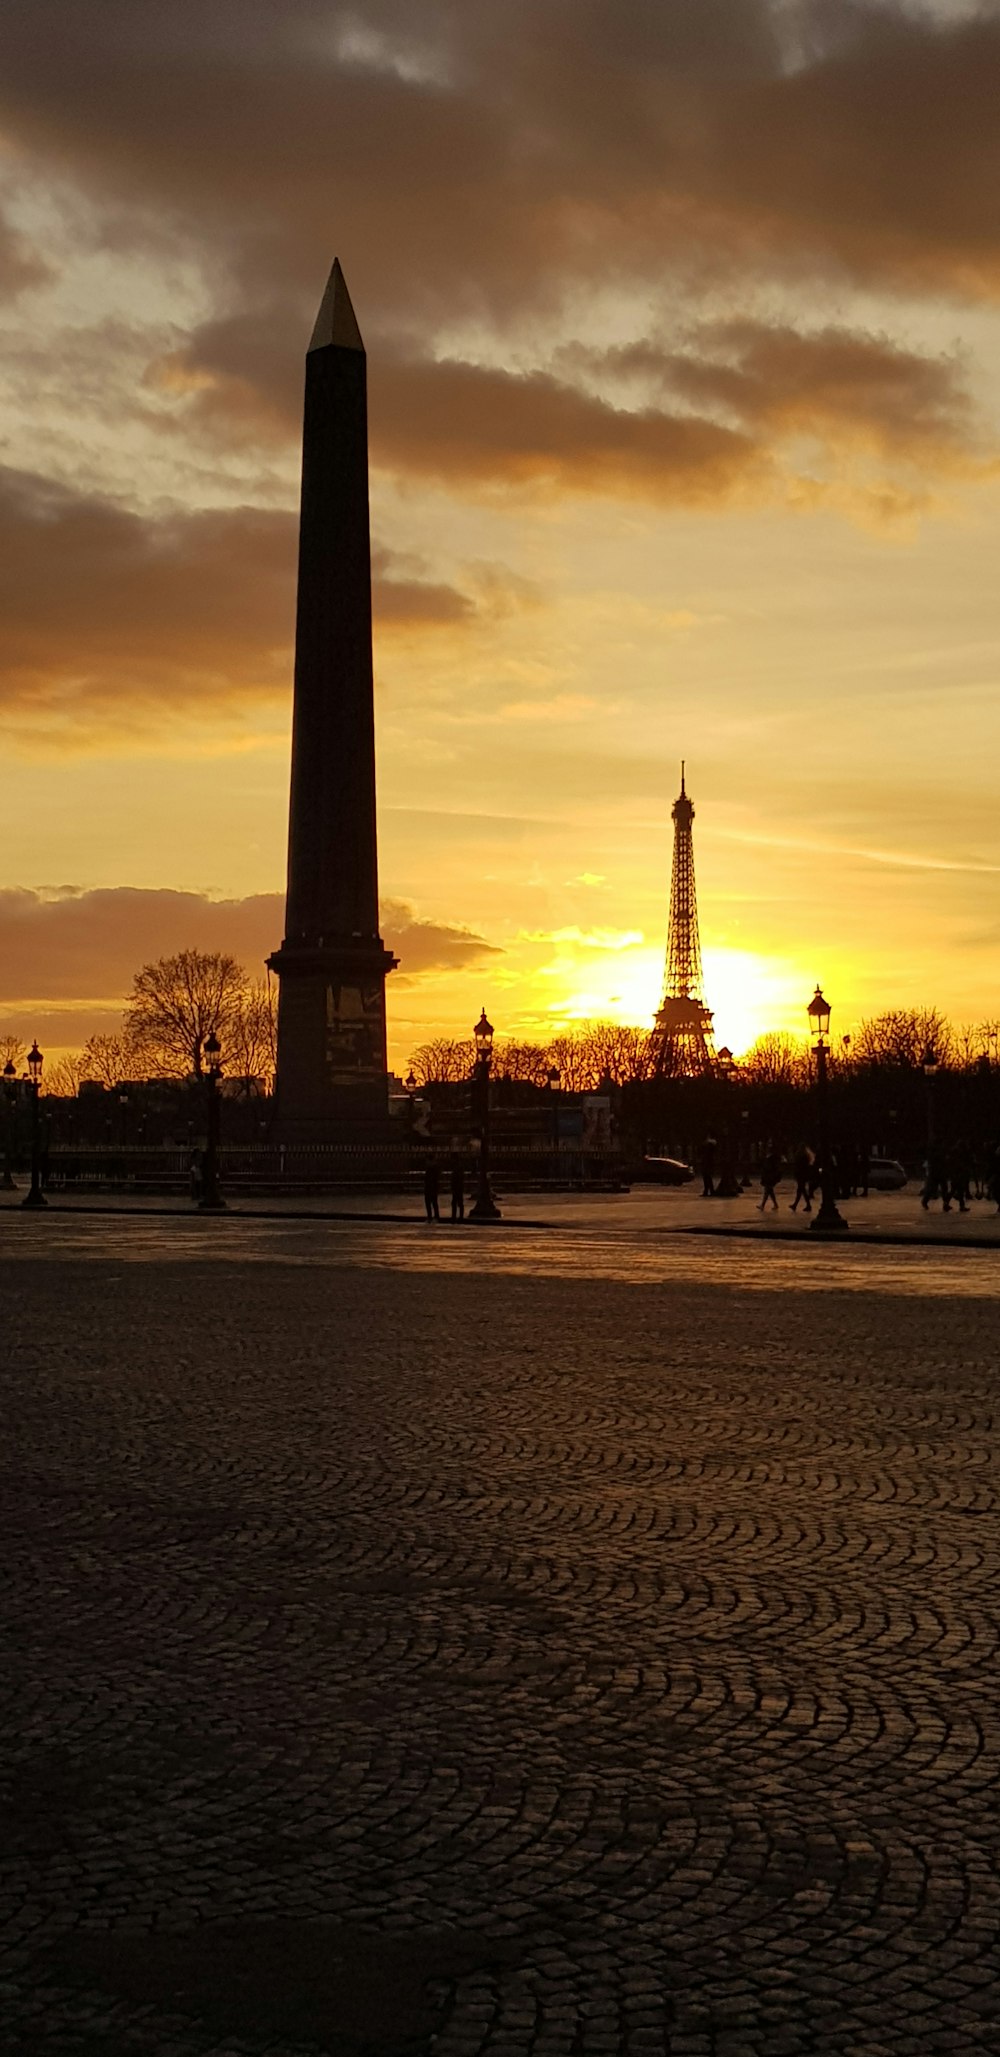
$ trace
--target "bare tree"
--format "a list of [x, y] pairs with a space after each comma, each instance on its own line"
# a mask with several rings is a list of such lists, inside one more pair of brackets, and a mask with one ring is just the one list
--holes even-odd
[[568, 1092], [593, 1091], [597, 1085], [599, 1074], [597, 1058], [589, 1036], [591, 1024], [582, 1024], [554, 1037], [549, 1047], [549, 1055], [552, 1065], [559, 1069], [561, 1088]]
[[229, 1077], [242, 1079], [249, 1097], [253, 1080], [264, 1079], [270, 1091], [276, 1069], [277, 1045], [277, 1014], [275, 993], [270, 981], [265, 980], [247, 984], [245, 991], [228, 1024], [224, 1054], [224, 1069]]
[[475, 1060], [475, 1047], [471, 1040], [438, 1038], [418, 1047], [411, 1055], [410, 1068], [418, 1085], [459, 1082], [471, 1076]]
[[99, 1035], [88, 1039], [81, 1054], [84, 1078], [100, 1082], [108, 1090], [123, 1083], [134, 1081], [144, 1076], [139, 1054], [131, 1042], [124, 1036]]
[[808, 1046], [800, 1039], [782, 1032], [769, 1032], [759, 1037], [742, 1059], [740, 1069], [741, 1078], [752, 1084], [803, 1087], [810, 1083], [810, 1064]]
[[981, 1032], [978, 1026], [971, 1024], [957, 1024], [952, 1031], [951, 1061], [958, 1070], [970, 1070], [984, 1053]]
[[955, 1039], [951, 1025], [937, 1008], [890, 1010], [862, 1022], [854, 1040], [853, 1051], [856, 1062], [872, 1066], [891, 1066], [914, 1069], [919, 1067], [925, 1050], [933, 1047], [939, 1063], [947, 1065], [955, 1059]]
[[653, 1071], [653, 1041], [650, 1031], [630, 1025], [609, 1021], [598, 1021], [584, 1025], [581, 1035], [586, 1061], [594, 1078], [595, 1086], [607, 1081], [619, 1086], [648, 1078]]
[[83, 1080], [90, 1076], [82, 1051], [65, 1055], [42, 1072], [41, 1094], [64, 1098], [75, 1098]]
[[1000, 1021], [994, 1018], [986, 1020], [979, 1024], [976, 1032], [978, 1040], [978, 1055], [986, 1057], [991, 1064], [1000, 1064]]
[[525, 1082], [541, 1086], [545, 1085], [552, 1060], [549, 1051], [538, 1044], [511, 1039], [495, 1045], [493, 1056], [493, 1075], [514, 1081]]
[[225, 1042], [243, 1007], [248, 988], [247, 974], [232, 956], [188, 950], [143, 966], [135, 977], [125, 1014], [124, 1031], [147, 1075], [169, 1077], [202, 1076], [204, 1042], [213, 1033]]
[[0, 1035], [0, 1072], [9, 1063], [13, 1063], [17, 1072], [21, 1070], [26, 1053], [27, 1046], [22, 1039], [13, 1034]]

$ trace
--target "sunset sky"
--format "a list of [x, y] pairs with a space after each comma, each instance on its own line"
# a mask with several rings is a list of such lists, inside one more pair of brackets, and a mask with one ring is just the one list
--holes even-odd
[[392, 1059], [435, 1033], [467, 1033], [484, 1002], [500, 1033], [541, 1037], [584, 1015], [648, 1021], [660, 998], [678, 762], [689, 765], [707, 993], [720, 1038], [741, 1049], [766, 1027], [800, 1029], [817, 978], [833, 1003], [835, 1032], [888, 1005], [935, 1003], [961, 1022], [1000, 1014], [1000, 578], [1000, 8], [776, 0], [156, 0], [6, 0], [0, 73], [0, 698], [4, 730], [0, 840], [0, 1022], [57, 1053], [111, 1029], [138, 964], [184, 946], [231, 949], [256, 971], [282, 936], [302, 359], [333, 255], [341, 258], [369, 355], [382, 930], [403, 961], [387, 988]]

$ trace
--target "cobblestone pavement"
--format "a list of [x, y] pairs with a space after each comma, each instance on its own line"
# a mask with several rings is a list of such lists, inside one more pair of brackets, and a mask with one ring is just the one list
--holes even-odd
[[998, 1280], [991, 1252], [788, 1250], [780, 1246], [531, 1235], [512, 1239], [293, 1223], [95, 1221], [64, 1216], [0, 1222], [3, 1403], [0, 1724], [5, 1829], [0, 1851], [0, 2047], [18, 2057], [443, 2057], [668, 2053], [670, 2057], [927, 2057], [1000, 2048], [997, 1358]]

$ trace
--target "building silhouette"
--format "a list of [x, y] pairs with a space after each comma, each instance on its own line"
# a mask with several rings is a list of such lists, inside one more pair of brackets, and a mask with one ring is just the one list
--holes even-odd
[[685, 767], [682, 761], [680, 793], [672, 808], [674, 835], [669, 920], [663, 996], [653, 1027], [653, 1071], [655, 1076], [699, 1076], [716, 1068], [711, 1013], [704, 1001], [692, 834], [695, 810], [686, 792]]

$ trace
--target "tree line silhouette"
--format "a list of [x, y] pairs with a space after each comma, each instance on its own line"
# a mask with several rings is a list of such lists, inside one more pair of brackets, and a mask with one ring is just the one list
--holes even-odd
[[[499, 1102], [530, 1101], [542, 1093], [618, 1092], [621, 1128], [646, 1139], [672, 1136], [692, 1147], [703, 1128], [742, 1120], [744, 1137], [807, 1135], [811, 1127], [814, 1062], [807, 1039], [776, 1031], [763, 1034], [726, 1072], [686, 1078], [668, 1048], [657, 1069], [652, 1032], [640, 1026], [596, 1019], [563, 1025], [546, 1040], [499, 1036], [494, 1045], [492, 1073]], [[272, 1087], [276, 1060], [276, 995], [269, 981], [253, 978], [233, 956], [188, 950], [140, 966], [125, 1006], [120, 1034], [92, 1036], [79, 1052], [46, 1067], [42, 1091], [56, 1097], [73, 1098], [85, 1080], [112, 1090], [143, 1081], [184, 1081], [202, 1077], [205, 1040], [213, 1033], [223, 1045], [226, 1078]], [[879, 1137], [886, 1145], [916, 1151], [926, 1120], [925, 1068], [934, 1071], [934, 1093], [943, 1123], [956, 1133], [983, 1135], [1000, 1127], [1000, 1106], [994, 1107], [994, 1073], [1000, 1082], [1000, 1019], [987, 1019], [973, 1026], [954, 1025], [935, 1007], [883, 1010], [835, 1041], [829, 1057], [830, 1087], [839, 1121], [864, 1145]], [[441, 1036], [420, 1044], [409, 1059], [413, 1088], [437, 1095], [468, 1084], [476, 1058], [472, 1039]], [[25, 1046], [16, 1036], [0, 1039], [0, 1059], [21, 1068]]]
[[[831, 1075], [841, 1079], [875, 1073], [920, 1072], [930, 1052], [939, 1071], [962, 1073], [1000, 1064], [1000, 1019], [989, 1019], [973, 1027], [952, 1025], [936, 1007], [888, 1010], [863, 1020], [856, 1031], [835, 1041], [828, 1058]], [[656, 1050], [652, 1030], [597, 1019], [565, 1027], [546, 1042], [496, 1038], [491, 1069], [495, 1079], [545, 1088], [554, 1069], [564, 1090], [593, 1092], [608, 1084], [621, 1087], [654, 1082]], [[773, 1030], [760, 1036], [734, 1064], [731, 1077], [747, 1087], [776, 1085], [805, 1092], [814, 1082], [814, 1063], [808, 1039]], [[417, 1046], [409, 1062], [417, 1087], [457, 1083], [469, 1077], [475, 1054], [472, 1040], [440, 1037]], [[668, 1048], [660, 1077], [681, 1079], [681, 1064]]]

